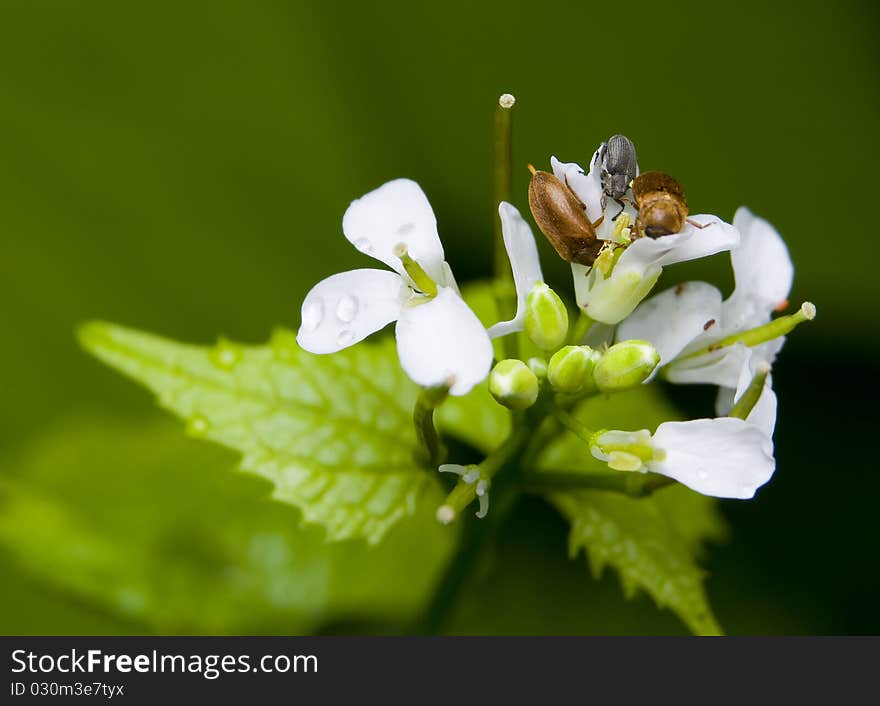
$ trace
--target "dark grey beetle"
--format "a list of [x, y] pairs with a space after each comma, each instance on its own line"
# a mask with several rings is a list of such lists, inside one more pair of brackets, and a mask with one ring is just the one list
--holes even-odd
[[632, 141], [624, 135], [617, 134], [610, 137], [608, 141], [602, 144], [599, 151], [599, 158], [601, 166], [601, 181], [604, 193], [619, 203], [629, 187], [630, 183], [636, 178], [638, 169], [636, 151]]

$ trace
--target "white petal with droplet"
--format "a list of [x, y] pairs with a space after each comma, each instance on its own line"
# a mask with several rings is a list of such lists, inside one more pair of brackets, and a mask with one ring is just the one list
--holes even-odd
[[343, 218], [343, 230], [345, 237], [361, 251], [378, 259], [405, 276], [401, 261], [394, 253], [395, 247], [401, 243], [405, 244], [409, 255], [417, 261], [436, 282], [441, 281], [444, 256], [443, 248], [438, 235], [435, 216], [426, 196], [418, 184], [410, 179], [396, 179], [383, 185], [351, 203]]
[[302, 305], [302, 324], [297, 335], [297, 341], [302, 348], [313, 353], [331, 353], [352, 345], [397, 319], [403, 302], [412, 294], [399, 275], [389, 271], [369, 269], [360, 269], [334, 275], [318, 283], [307, 295]]
[[667, 422], [660, 425], [653, 436], [653, 446], [666, 454], [663, 460], [647, 462], [649, 470], [668, 476], [703, 494], [718, 497], [747, 499], [754, 495], [755, 490], [771, 478], [775, 469], [772, 444], [760, 429], [746, 421], [730, 418], [692, 420], [687, 422]]

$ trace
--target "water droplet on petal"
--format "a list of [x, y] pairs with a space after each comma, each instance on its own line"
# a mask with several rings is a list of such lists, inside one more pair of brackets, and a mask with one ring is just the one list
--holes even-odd
[[203, 437], [208, 433], [210, 426], [208, 421], [204, 416], [197, 414], [189, 419], [186, 426], [187, 433], [196, 437]]
[[707, 470], [703, 469], [700, 469], [697, 474], [698, 478], [704, 480], [708, 478], [709, 474]]
[[337, 336], [337, 345], [342, 346], [347, 346], [351, 344], [355, 339], [355, 335], [353, 331], [347, 329], [343, 329]]
[[324, 304], [322, 299], [315, 297], [309, 300], [304, 306], [302, 312], [302, 328], [307, 332], [312, 332], [316, 330], [322, 321], [324, 316]]
[[415, 225], [410, 222], [409, 223], [405, 223], [401, 225], [397, 228], [397, 235], [406, 235], [410, 233], [415, 229]]
[[371, 254], [373, 251], [373, 247], [371, 242], [366, 238], [358, 238], [353, 243], [356, 248], [360, 251], [366, 254]]
[[339, 319], [347, 324], [353, 321], [358, 311], [359, 303], [356, 297], [352, 295], [347, 294], [339, 299], [336, 310], [336, 314]]

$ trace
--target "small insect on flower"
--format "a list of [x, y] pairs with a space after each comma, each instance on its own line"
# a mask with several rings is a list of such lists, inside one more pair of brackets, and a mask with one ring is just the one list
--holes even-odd
[[621, 210], [618, 214], [623, 212], [625, 205], [622, 200], [634, 179], [638, 176], [638, 167], [636, 151], [634, 145], [630, 139], [620, 134], [615, 134], [600, 146], [599, 157], [601, 168], [601, 182], [604, 194], [612, 199], [620, 205]]
[[597, 238], [595, 228], [603, 221], [601, 217], [595, 224], [588, 218], [585, 205], [566, 183], [550, 173], [537, 170], [529, 164], [532, 175], [528, 193], [530, 209], [539, 228], [562, 259], [568, 262], [592, 266], [604, 242]]
[[632, 187], [638, 213], [636, 224], [636, 232], [641, 237], [646, 235], [653, 238], [680, 232], [684, 227], [688, 214], [688, 210], [684, 189], [678, 181], [667, 174], [657, 171], [651, 171], [642, 174], [634, 179]]

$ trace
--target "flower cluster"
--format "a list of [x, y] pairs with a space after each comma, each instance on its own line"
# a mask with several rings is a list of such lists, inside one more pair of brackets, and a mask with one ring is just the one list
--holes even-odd
[[[711, 214], [689, 215], [678, 183], [659, 172], [641, 175], [630, 141], [615, 135], [632, 156], [625, 170], [609, 162], [607, 142], [595, 151], [588, 170], [551, 158], [552, 173], [542, 172], [541, 189], [549, 183], [558, 191], [541, 200], [541, 214], [529, 195], [536, 221], [551, 243], [566, 242], [558, 251], [579, 253], [571, 262], [579, 318], [572, 323], [565, 302], [544, 282], [532, 228], [512, 204], [502, 201], [497, 209], [516, 292], [515, 316], [485, 328], [463, 299], [444, 254], [432, 208], [418, 184], [405, 178], [391, 181], [350, 204], [343, 218], [343, 233], [356, 248], [392, 269], [362, 269], [336, 274], [318, 283], [305, 297], [297, 340], [306, 351], [323, 354], [338, 351], [395, 322], [398, 355], [404, 372], [418, 385], [460, 397], [486, 381], [494, 400], [519, 414], [541, 406], [544, 416], [570, 421], [589, 453], [613, 471], [658, 473], [709, 496], [750, 499], [775, 470], [773, 440], [777, 403], [770, 370], [787, 334], [800, 322], [814, 318], [816, 309], [807, 302], [794, 314], [782, 316], [792, 284], [793, 267], [783, 240], [770, 224], [741, 207], [730, 224]], [[675, 384], [702, 383], [718, 386], [717, 417], [662, 423], [654, 430], [579, 429], [568, 412], [587, 396], [630, 389], [659, 377]], [[701, 282], [685, 282], [647, 299], [665, 266], [729, 251], [736, 284], [727, 300], [714, 286]], [[461, 475], [462, 497], [480, 499], [480, 517], [486, 513], [492, 468], [440, 465], [440, 470]], [[494, 362], [492, 339], [521, 333], [544, 354], [525, 360], [510, 358]], [[444, 504], [439, 519], [451, 521], [457, 508]]]

